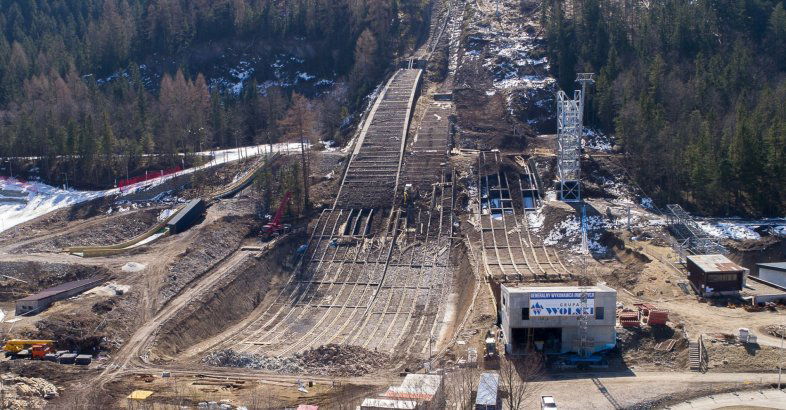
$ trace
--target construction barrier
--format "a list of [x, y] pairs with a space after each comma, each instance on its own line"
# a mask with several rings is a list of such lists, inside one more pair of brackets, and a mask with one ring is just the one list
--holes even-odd
[[176, 167], [158, 171], [146, 172], [145, 175], [141, 175], [136, 177], [124, 179], [119, 181], [117, 185], [121, 192], [123, 191], [123, 188], [132, 185], [142, 182], [160, 178], [176, 173], [183, 169], [177, 165]]

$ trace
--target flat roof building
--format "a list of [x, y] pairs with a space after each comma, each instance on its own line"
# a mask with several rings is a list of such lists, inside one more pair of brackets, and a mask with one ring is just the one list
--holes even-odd
[[744, 268], [733, 262], [723, 255], [717, 254], [710, 255], [691, 255], [686, 257], [686, 265], [689, 275], [689, 281], [696, 291], [702, 296], [717, 296], [738, 294], [744, 288], [749, 269]]
[[69, 282], [53, 287], [44, 290], [16, 301], [16, 307], [15, 311], [17, 316], [33, 314], [41, 312], [50, 306], [55, 302], [61, 300], [77, 295], [98, 285], [107, 279], [99, 276], [86, 279]]
[[786, 287], [786, 262], [780, 262], [776, 263], [757, 263], [758, 278], [782, 287]]
[[585, 286], [521, 286], [501, 285], [500, 312], [506, 352], [513, 355], [525, 353], [533, 349], [548, 354], [559, 354], [571, 352], [579, 353], [581, 349], [580, 318], [582, 314], [582, 296], [586, 296], [587, 334], [587, 345], [584, 351], [597, 352], [613, 348], [616, 344], [616, 290], [605, 285]]

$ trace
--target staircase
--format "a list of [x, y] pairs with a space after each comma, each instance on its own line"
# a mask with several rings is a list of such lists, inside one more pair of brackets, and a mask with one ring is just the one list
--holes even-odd
[[701, 371], [701, 358], [699, 344], [698, 342], [689, 342], [689, 358], [690, 370], [695, 371]]
[[694, 371], [703, 372], [707, 369], [705, 365], [707, 359], [706, 356], [703, 339], [703, 335], [700, 335], [695, 342], [689, 342], [689, 360], [690, 370]]

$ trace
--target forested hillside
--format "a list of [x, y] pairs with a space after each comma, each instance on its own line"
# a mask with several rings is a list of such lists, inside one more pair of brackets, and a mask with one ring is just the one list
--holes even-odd
[[655, 1], [585, 0], [549, 1], [541, 3], [553, 70], [563, 89], [572, 90], [576, 71], [598, 72], [596, 87], [590, 96], [588, 122], [615, 136], [626, 155], [629, 169], [643, 188], [661, 202], [680, 202], [703, 214], [783, 215], [786, 211], [786, 21], [785, 1], [777, 0], [661, 0]]
[[[138, 167], [143, 154], [164, 154], [163, 162], [179, 163], [173, 154], [241, 144], [275, 142], [286, 134], [280, 123], [290, 105], [294, 84], [281, 80], [278, 73], [291, 63], [309, 67], [309, 72], [293, 72], [295, 79], [324, 78], [328, 86], [312, 93], [308, 108], [318, 114], [310, 138], [336, 139], [341, 124], [379, 80], [396, 57], [414, 46], [425, 28], [429, 11], [425, 0], [11, 0], [0, 2], [0, 156], [46, 156], [42, 177], [55, 181], [63, 171], [54, 171], [65, 156], [74, 158], [69, 167], [73, 178], [89, 175], [110, 175]], [[216, 69], [231, 58], [250, 70], [226, 69], [237, 84], [228, 90]]]

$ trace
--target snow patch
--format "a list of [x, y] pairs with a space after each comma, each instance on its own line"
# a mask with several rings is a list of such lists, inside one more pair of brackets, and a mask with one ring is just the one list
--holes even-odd
[[722, 239], [743, 240], [755, 240], [762, 239], [760, 235], [750, 227], [729, 221], [723, 222], [711, 222], [699, 221], [698, 223], [701, 228], [711, 236]]
[[587, 128], [584, 128], [584, 136], [582, 139], [582, 147], [588, 149], [604, 152], [612, 152], [614, 138], [599, 131]]
[[175, 209], [165, 209], [158, 215], [157, 220], [161, 222], [167, 219], [175, 213]]

